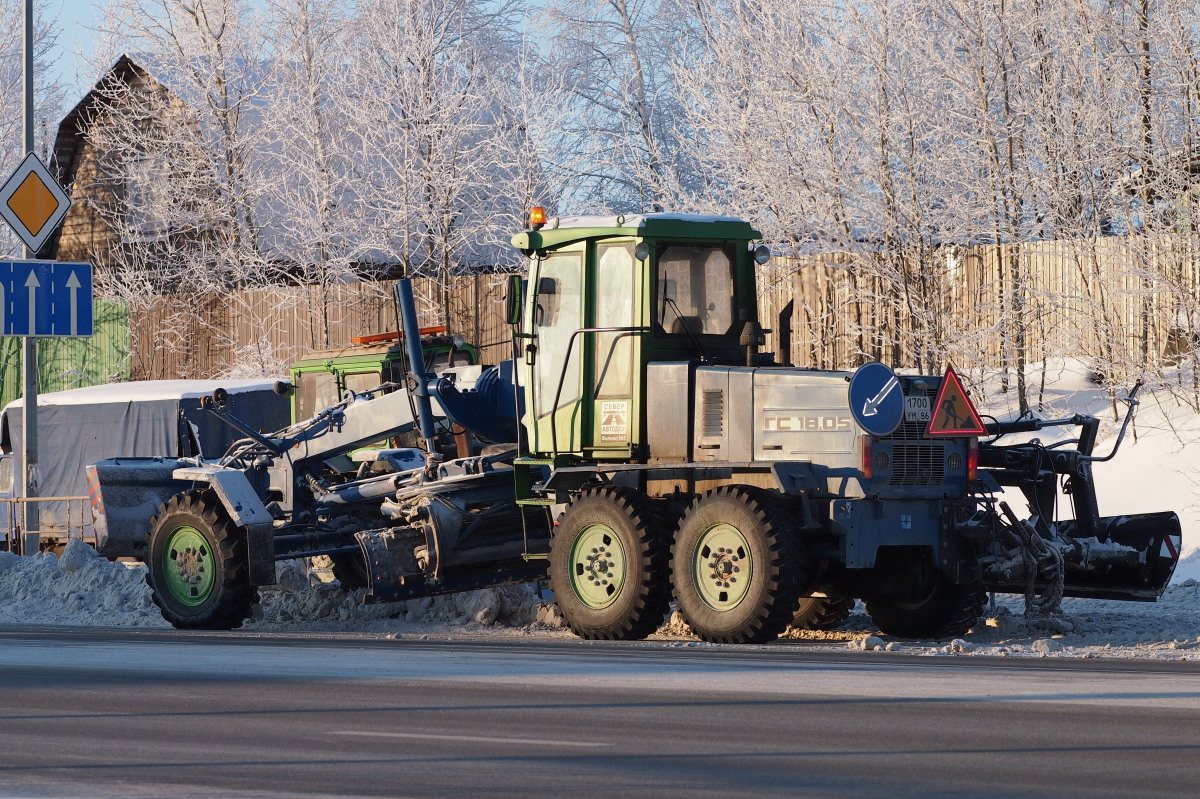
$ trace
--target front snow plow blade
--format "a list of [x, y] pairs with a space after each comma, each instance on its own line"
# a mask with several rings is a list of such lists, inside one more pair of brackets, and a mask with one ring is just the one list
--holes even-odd
[[1076, 522], [1071, 520], [1058, 523], [1057, 530], [1061, 539], [1073, 548], [1065, 557], [1064, 596], [1107, 599], [1153, 601], [1160, 596], [1170, 580], [1178, 561], [1181, 542], [1181, 526], [1176, 512], [1164, 512], [1099, 518], [1096, 536], [1084, 539], [1076, 538]]
[[1142, 601], [1155, 601], [1168, 584], [1178, 561], [1181, 533], [1179, 518], [1174, 511], [1100, 518], [1083, 530], [1075, 519], [1054, 523], [1052, 535], [1040, 535], [1031, 521], [1013, 521], [1006, 538], [1011, 546], [1002, 557], [985, 559], [985, 580], [988, 590], [1003, 593], [1034, 593], [1052, 596]]
[[111, 559], [122, 557], [144, 558], [146, 551], [146, 538], [151, 528], [151, 522], [161, 505], [174, 495], [188, 488], [189, 483], [174, 480], [173, 473], [179, 466], [194, 464], [194, 460], [156, 457], [109, 458], [85, 467], [98, 545], [99, 553]]
[[[1140, 379], [1124, 400], [1129, 407], [1111, 452], [1103, 457], [1092, 455], [1100, 430], [1099, 418], [1080, 415], [1048, 421], [1031, 416], [986, 425], [994, 439], [980, 444], [980, 477], [995, 488], [1006, 486], [1020, 489], [1032, 510], [1057, 508], [1055, 494], [1061, 480], [1063, 493], [1069, 495], [1075, 519], [1053, 520], [1053, 514], [1038, 512], [1030, 519], [1020, 521], [1004, 501], [999, 502], [1000, 515], [993, 512], [999, 533], [990, 543], [981, 563], [989, 591], [1026, 593], [1027, 613], [1055, 612], [1063, 596], [1120, 600], [1154, 601], [1163, 593], [1173, 574], [1181, 552], [1181, 524], [1175, 511], [1101, 517], [1092, 466], [1115, 457], [1138, 404], [1137, 395], [1143, 383]], [[1012, 433], [1031, 433], [1054, 427], [1078, 427], [1075, 438], [1061, 443], [1077, 446], [1045, 446], [1040, 440], [1001, 446], [998, 439]]]

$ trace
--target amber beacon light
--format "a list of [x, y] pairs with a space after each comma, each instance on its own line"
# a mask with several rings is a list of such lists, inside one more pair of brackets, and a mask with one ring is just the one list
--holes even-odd
[[534, 206], [530, 212], [530, 227], [535, 230], [539, 229], [545, 225], [547, 221], [546, 211], [544, 207], [540, 206]]

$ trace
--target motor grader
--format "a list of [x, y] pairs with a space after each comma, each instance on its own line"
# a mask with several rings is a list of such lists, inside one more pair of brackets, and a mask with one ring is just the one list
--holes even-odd
[[[957, 375], [907, 375], [873, 362], [851, 372], [814, 370], [777, 363], [763, 348], [754, 266], [770, 257], [751, 224], [735, 218], [653, 214], [640, 216], [539, 218], [511, 241], [528, 259], [528, 274], [511, 278], [506, 310], [512, 329], [512, 359], [485, 369], [469, 389], [425, 371], [411, 289], [402, 281], [398, 290], [409, 363], [403, 383], [352, 393], [308, 420], [267, 435], [241, 425], [247, 437], [217, 461], [179, 458], [112, 459], [91, 466], [98, 532], [119, 524], [148, 538], [148, 579], [164, 616], [179, 628], [234, 628], [250, 615], [256, 587], [273, 583], [276, 561], [324, 554], [360, 559], [369, 601], [392, 601], [547, 576], [566, 624], [584, 639], [638, 639], [656, 630], [673, 601], [695, 635], [708, 642], [768, 642], [790, 625], [829, 629], [843, 622], [857, 598], [886, 635], [937, 638], [963, 634], [979, 619], [988, 590], [1025, 593], [1031, 612], [1051, 612], [1062, 595], [1154, 601], [1168, 583], [1177, 559], [1180, 529], [1174, 512], [1100, 517], [1091, 472], [1099, 422], [1091, 417], [983, 423]], [[415, 432], [422, 458], [352, 479], [326, 465], [346, 451], [406, 432]], [[1035, 441], [1005, 445], [1004, 435], [1075, 424], [1079, 437], [1054, 448]], [[999, 497], [1002, 486], [1022, 490], [1033, 515], [1022, 519]], [[1074, 518], [1057, 518], [1055, 495], [1064, 479]], [[452, 423], [471, 431], [450, 448], [442, 429]], [[235, 427], [218, 391], [208, 407]]]

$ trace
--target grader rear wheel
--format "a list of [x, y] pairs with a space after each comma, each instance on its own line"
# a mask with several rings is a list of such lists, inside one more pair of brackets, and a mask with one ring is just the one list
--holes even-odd
[[778, 496], [759, 488], [727, 485], [697, 500], [684, 516], [672, 551], [672, 579], [679, 610], [695, 635], [707, 641], [722, 643], [758, 643], [775, 639], [791, 622], [800, 592], [810, 590], [807, 566], [802, 556], [799, 531]]
[[[976, 581], [955, 585], [943, 575], [927, 554], [910, 558], [908, 565], [908, 578], [903, 588], [886, 596], [867, 598], [866, 603], [867, 614], [883, 633], [903, 638], [947, 638], [966, 634], [978, 621], [986, 601], [986, 591], [981, 582]], [[890, 565], [897, 566], [894, 559]]]
[[799, 601], [790, 626], [802, 630], [829, 631], [837, 629], [848, 619], [855, 604], [855, 599], [851, 597], [803, 597]]
[[147, 580], [164, 618], [180, 629], [232, 629], [240, 626], [249, 615], [255, 594], [249, 580], [248, 557], [244, 531], [230, 520], [213, 493], [206, 491], [191, 491], [171, 498], [152, 520], [152, 530], [147, 540], [149, 554]]
[[556, 601], [569, 628], [584, 639], [633, 640], [644, 638], [661, 625], [669, 605], [668, 550], [669, 531], [664, 531], [651, 501], [641, 493], [623, 486], [588, 489], [570, 504], [553, 533], [550, 545], [549, 578]]

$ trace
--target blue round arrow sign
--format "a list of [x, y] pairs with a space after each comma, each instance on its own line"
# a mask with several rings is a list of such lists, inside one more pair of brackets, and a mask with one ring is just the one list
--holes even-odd
[[891, 434], [901, 423], [904, 413], [904, 396], [898, 378], [891, 368], [879, 362], [871, 362], [860, 367], [851, 378], [848, 392], [850, 409], [858, 425], [872, 435], [883, 436]]

